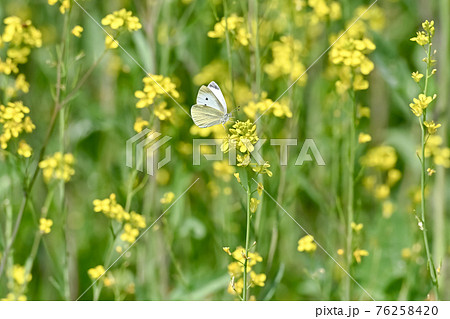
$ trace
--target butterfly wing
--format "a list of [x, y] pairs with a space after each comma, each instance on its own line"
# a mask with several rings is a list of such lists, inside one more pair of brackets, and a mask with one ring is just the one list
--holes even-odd
[[210, 127], [221, 123], [224, 113], [211, 106], [200, 104], [194, 104], [191, 109], [191, 115], [194, 122], [198, 127], [203, 128]]
[[213, 81], [208, 84], [208, 88], [212, 91], [215, 96], [219, 101], [223, 107], [224, 114], [225, 113], [227, 113], [227, 107], [225, 99], [222, 92], [217, 84]]
[[201, 105], [205, 105], [213, 108], [223, 113], [222, 115], [226, 113], [226, 106], [222, 105], [220, 101], [211, 89], [211, 88], [204, 86], [202, 86], [199, 91], [197, 97], [197, 104]]

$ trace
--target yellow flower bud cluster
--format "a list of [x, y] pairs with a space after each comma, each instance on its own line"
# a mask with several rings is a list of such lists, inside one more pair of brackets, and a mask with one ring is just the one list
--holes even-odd
[[40, 31], [32, 25], [31, 20], [23, 20], [20, 18], [15, 16], [11, 16], [4, 19], [5, 27], [0, 39], [0, 46], [3, 44], [8, 44], [5, 62], [0, 57], [0, 72], [8, 75], [12, 73], [19, 73], [18, 64], [24, 64], [28, 61], [28, 57], [32, 48], [37, 48], [42, 46], [42, 36]]
[[73, 167], [75, 160], [73, 155], [69, 153], [63, 154], [60, 152], [56, 152], [39, 163], [39, 168], [41, 168], [43, 172], [44, 180], [48, 183], [52, 180], [62, 180], [68, 182], [75, 173], [75, 171]]
[[250, 35], [245, 27], [246, 25], [243, 17], [239, 17], [234, 14], [227, 18], [224, 17], [218, 22], [214, 25], [214, 30], [207, 33], [208, 37], [213, 38], [224, 39], [226, 36], [226, 32], [227, 30], [234, 36], [236, 43], [246, 47], [249, 43]]
[[[30, 112], [29, 108], [23, 105], [21, 101], [15, 102], [10, 102], [6, 105], [0, 105], [0, 123], [2, 127], [0, 135], [0, 145], [2, 149], [7, 149], [9, 141], [13, 138], [17, 138], [22, 132], [30, 133], [36, 128], [32, 121], [30, 117], [26, 115]], [[25, 145], [22, 146], [23, 153], [22, 156], [28, 157], [23, 154], [27, 154], [25, 149]]]
[[314, 241], [314, 237], [310, 235], [307, 235], [298, 240], [298, 245], [297, 250], [300, 252], [313, 252], [317, 249], [317, 245]]
[[142, 229], [146, 227], [145, 217], [133, 211], [129, 213], [125, 211], [125, 210], [121, 205], [117, 203], [116, 196], [113, 192], [108, 198], [100, 200], [101, 199], [95, 199], [93, 202], [95, 212], [100, 212], [109, 218], [116, 220], [124, 225], [122, 234], [120, 236], [121, 240], [129, 243], [133, 243], [136, 239], [139, 234], [139, 229]]
[[165, 77], [161, 75], [151, 75], [153, 76], [144, 77], [143, 80], [144, 86], [143, 90], [139, 90], [135, 92], [135, 97], [140, 100], [136, 103], [136, 108], [144, 108], [153, 105], [157, 99], [162, 97], [168, 94], [175, 99], [179, 97], [179, 93], [176, 89], [176, 85], [173, 83], [169, 77]]
[[52, 6], [57, 4], [58, 2], [59, 6], [59, 10], [61, 14], [65, 14], [70, 8], [70, 0], [48, 0], [48, 4]]
[[368, 57], [369, 54], [375, 50], [376, 46], [366, 35], [367, 29], [362, 21], [358, 21], [352, 28], [352, 32], [345, 32], [335, 43], [337, 36], [332, 37], [330, 41], [334, 44], [330, 51], [329, 57], [332, 64], [339, 66], [339, 70], [337, 72], [339, 79], [336, 83], [337, 90], [341, 95], [348, 90], [351, 89], [355, 91], [361, 90], [365, 90], [369, 87], [369, 83], [364, 77], [372, 72], [374, 68], [374, 64]]
[[109, 26], [114, 32], [113, 36], [107, 35], [105, 39], [105, 45], [107, 49], [114, 49], [119, 46], [117, 41], [115, 38], [119, 33], [123, 33], [124, 31], [133, 32], [138, 30], [142, 28], [141, 24], [138, 17], [133, 16], [133, 13], [123, 8], [110, 14], [103, 18], [101, 22], [104, 26]]
[[261, 101], [257, 102], [250, 101], [243, 109], [246, 115], [251, 119], [255, 119], [256, 115], [264, 113], [266, 115], [271, 113], [275, 116], [281, 118], [283, 117], [292, 118], [293, 114], [289, 107], [287, 99], [282, 100], [274, 102], [272, 99], [266, 98], [267, 94], [263, 92]]
[[300, 86], [305, 86], [307, 79], [307, 75], [305, 72], [306, 68], [300, 59], [303, 52], [303, 47], [300, 41], [290, 36], [282, 36], [279, 41], [274, 41], [271, 47], [272, 55], [272, 62], [264, 66], [264, 70], [272, 79], [276, 79], [288, 75], [291, 81], [297, 81], [296, 84]]

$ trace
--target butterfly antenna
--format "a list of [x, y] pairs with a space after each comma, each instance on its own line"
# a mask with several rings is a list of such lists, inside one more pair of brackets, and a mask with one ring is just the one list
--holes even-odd
[[238, 112], [240, 110], [240, 106], [237, 106], [233, 111], [232, 109], [231, 113]]

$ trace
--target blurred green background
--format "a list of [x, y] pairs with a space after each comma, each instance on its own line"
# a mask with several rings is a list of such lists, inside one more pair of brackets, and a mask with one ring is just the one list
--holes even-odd
[[[142, 90], [145, 73], [121, 48], [107, 51], [56, 122], [45, 155], [62, 150], [75, 156], [75, 174], [68, 183], [45, 183], [40, 172], [31, 191], [17, 235], [0, 281], [0, 298], [12, 291], [11, 266], [26, 264], [39, 228], [39, 215], [44, 206], [48, 207], [48, 217], [54, 222], [51, 232], [42, 236], [31, 269], [32, 278], [22, 293], [30, 300], [53, 300], [76, 299], [93, 283], [87, 272], [98, 265], [109, 266], [120, 254], [114, 250], [113, 234], [120, 226], [102, 213], [94, 212], [93, 201], [116, 193], [118, 203], [125, 207], [130, 188], [142, 186], [132, 198], [129, 209], [145, 216], [148, 227], [169, 207], [159, 200], [170, 191], [178, 198], [198, 177], [198, 181], [105, 275], [111, 282], [100, 280], [81, 299], [91, 301], [96, 290], [100, 300], [235, 300], [226, 290], [231, 278], [226, 269], [232, 258], [221, 249], [228, 246], [233, 250], [245, 242], [245, 194], [231, 173], [203, 159], [200, 166], [192, 166], [192, 139], [218, 137], [224, 130], [195, 129], [191, 119], [169, 98], [161, 96], [170, 111], [170, 118], [162, 120], [150, 108], [138, 109], [134, 91]], [[340, 98], [335, 89], [335, 80], [327, 53], [309, 70], [304, 85], [295, 85], [284, 97], [293, 114], [291, 118], [266, 114], [256, 123], [259, 138], [298, 138], [298, 145], [290, 148], [287, 166], [279, 166], [279, 148], [266, 143], [262, 149], [263, 158], [270, 162], [273, 175], [260, 180], [268, 192], [377, 300], [422, 300], [433, 297], [422, 237], [414, 214], [419, 207], [414, 197], [420, 182], [420, 166], [416, 154], [420, 140], [420, 129], [408, 106], [419, 90], [410, 73], [424, 68], [422, 48], [410, 41], [425, 18], [436, 22], [436, 35], [432, 45], [437, 51], [437, 75], [431, 81], [429, 91], [439, 95], [430, 114], [441, 126], [442, 146], [448, 145], [449, 31], [449, 4], [445, 1], [381, 0], [366, 13], [375, 12], [365, 23], [380, 24], [367, 32], [377, 48], [369, 56], [376, 68], [368, 77], [369, 89], [357, 93], [358, 104], [370, 108], [371, 118], [360, 118], [357, 130], [372, 135], [372, 142], [358, 145], [356, 155], [355, 222], [365, 225], [354, 237], [354, 247], [367, 250], [369, 255], [348, 265], [337, 249], [345, 249], [346, 236], [345, 219], [348, 122], [347, 100]], [[160, 74], [171, 79], [180, 95], [177, 100], [188, 113], [200, 86], [214, 79], [221, 87], [231, 110], [237, 105], [244, 107], [235, 117], [247, 121], [245, 107], [264, 92], [274, 102], [293, 81], [288, 75], [272, 78], [264, 70], [272, 62], [274, 43], [287, 35], [299, 41], [302, 47], [296, 58], [307, 68], [329, 47], [332, 35], [339, 34], [353, 21], [359, 8], [370, 5], [369, 1], [337, 1], [342, 13], [338, 19], [314, 19], [314, 1], [257, 1], [260, 64], [255, 63], [255, 44], [242, 45], [230, 34], [230, 59], [226, 39], [208, 38], [208, 33], [224, 15], [224, 4], [221, 0], [83, 1], [79, 2], [96, 21], [121, 8], [129, 10], [141, 20], [142, 28], [135, 32], [124, 31], [118, 38], [120, 44], [149, 74]], [[2, 257], [24, 196], [23, 187], [29, 182], [51, 120], [56, 92], [58, 55], [64, 42], [62, 97], [67, 95], [105, 51], [105, 32], [72, 0], [70, 13], [63, 14], [45, 1], [15, 0], [0, 3], [0, 19], [15, 16], [30, 20], [42, 33], [42, 47], [33, 49], [26, 64], [19, 67], [30, 84], [29, 92], [16, 96], [31, 110], [29, 115], [36, 126], [32, 133], [23, 135], [34, 151], [29, 160], [14, 155], [14, 142], [0, 154], [1, 250]], [[263, 195], [257, 212], [252, 215], [251, 242], [256, 241], [256, 251], [264, 258], [254, 269], [267, 275], [265, 287], [251, 287], [251, 294], [257, 300], [340, 300], [345, 298], [344, 289], [345, 273], [319, 248], [313, 253], [297, 252], [297, 241], [306, 234], [267, 196]], [[447, 211], [450, 190], [447, 169], [433, 165], [437, 172], [428, 182], [428, 229], [436, 264], [441, 266], [441, 298], [448, 300], [450, 246], [448, 235], [449, 217]], [[148, 127], [171, 137], [172, 160], [152, 177], [125, 166], [125, 142], [134, 135], [133, 125], [139, 116], [148, 121]], [[388, 198], [377, 198], [372, 189], [363, 187], [366, 176], [386, 179], [386, 171], [361, 166], [361, 160], [370, 150], [381, 145], [393, 146], [396, 154], [395, 168], [401, 172], [402, 179], [391, 188]], [[255, 1], [226, 1], [227, 12], [244, 18], [242, 27], [249, 32], [254, 29]], [[307, 161], [303, 166], [293, 166], [305, 138], [313, 138], [326, 163], [323, 167]], [[354, 301], [371, 299], [353, 282], [350, 296]], [[2, 74], [2, 104], [7, 102], [6, 88], [12, 75]], [[80, 39], [69, 33], [76, 24], [85, 29]], [[383, 203], [388, 200], [394, 205], [391, 214], [383, 214]], [[6, 46], [0, 49], [0, 58], [5, 62]], [[230, 63], [234, 85], [230, 81]], [[69, 28], [64, 31], [65, 18]]]

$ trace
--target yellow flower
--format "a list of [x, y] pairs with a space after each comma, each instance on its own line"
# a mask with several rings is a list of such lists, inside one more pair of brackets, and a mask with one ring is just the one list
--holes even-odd
[[410, 107], [413, 113], [418, 117], [422, 115], [424, 109], [426, 109], [430, 103], [434, 100], [434, 97], [426, 96], [424, 94], [420, 94], [417, 99], [415, 98], [413, 99], [413, 103], [410, 103]]
[[264, 186], [260, 183], [258, 183], [257, 190], [257, 191], [260, 197], [262, 195], [264, 188]]
[[361, 263], [361, 257], [366, 256], [370, 255], [369, 254], [368, 251], [359, 249], [356, 249], [353, 253], [354, 256], [357, 262], [357, 263]]
[[344, 250], [340, 248], [340, 249], [337, 250], [337, 254], [341, 256], [344, 254]]
[[172, 192], [167, 192], [167, 194], [166, 192], [160, 200], [160, 203], [163, 204], [169, 204], [174, 200], [175, 196], [176, 195]]
[[233, 174], [236, 179], [238, 182], [239, 183], [241, 183], [241, 181], [239, 173], [235, 173]]
[[84, 29], [84, 28], [78, 25], [74, 27], [71, 32], [73, 35], [79, 38], [80, 38], [82, 33]]
[[265, 164], [260, 165], [258, 164], [253, 167], [252, 168], [253, 171], [259, 174], [266, 174], [270, 177], [274, 174], [268, 169], [270, 166], [271, 165], [267, 162], [263, 163]]
[[266, 275], [262, 273], [263, 274], [257, 274], [253, 271], [250, 272], [251, 283], [252, 285], [261, 286], [259, 287], [264, 287], [266, 278]]
[[143, 108], [154, 104], [155, 100], [156, 99], [167, 94], [171, 95], [175, 99], [179, 97], [179, 93], [176, 89], [176, 85], [167, 77], [160, 75], [154, 75], [147, 77], [143, 78], [144, 88], [135, 92], [135, 97], [140, 100], [136, 103], [136, 108]]
[[23, 140], [22, 139], [19, 143], [19, 146], [17, 152], [20, 155], [26, 158], [29, 158], [32, 154], [32, 150], [31, 146], [30, 146]]
[[48, 4], [52, 6], [59, 2], [60, 5], [59, 10], [61, 14], [65, 14], [70, 7], [70, 0], [48, 0]]
[[230, 248], [228, 247], [223, 247], [223, 251], [227, 253], [227, 254], [231, 256]]
[[16, 79], [15, 82], [15, 89], [19, 91], [19, 90], [23, 92], [24, 93], [28, 93], [29, 91], [29, 83], [27, 82], [24, 74], [19, 74]]
[[431, 176], [436, 173], [436, 170], [434, 169], [428, 168], [427, 170], [428, 176]]
[[371, 137], [369, 134], [361, 133], [360, 133], [358, 138], [358, 142], [361, 144], [369, 142], [373, 139]]
[[3, 301], [27, 301], [27, 297], [24, 295], [17, 295], [14, 293], [8, 293], [6, 297], [1, 299], [0, 300]]
[[53, 179], [58, 180], [62, 180], [68, 182], [73, 175], [75, 174], [75, 170], [73, 169], [73, 165], [75, 161], [73, 155], [69, 153], [65, 154], [59, 152], [55, 152], [52, 156], [47, 156], [46, 159], [40, 162], [39, 166], [43, 171], [44, 180], [48, 183]]
[[214, 30], [207, 33], [208, 37], [215, 38], [224, 39], [226, 36], [225, 32], [228, 30], [234, 36], [237, 43], [243, 46], [247, 46], [249, 43], [250, 35], [247, 31], [245, 27], [246, 25], [243, 17], [239, 17], [233, 14], [227, 18], [223, 17], [219, 22], [214, 25]]
[[435, 134], [438, 128], [441, 127], [441, 124], [435, 124], [434, 121], [430, 120], [432, 121], [426, 121], [423, 123], [428, 130], [428, 133], [431, 135]]
[[423, 46], [429, 43], [429, 38], [425, 31], [419, 31], [416, 33], [416, 37], [411, 38], [410, 40], [417, 43], [421, 46]]
[[34, 130], [35, 126], [32, 122], [30, 117], [25, 115], [31, 111], [28, 107], [24, 106], [20, 100], [16, 102], [10, 102], [6, 105], [0, 105], [0, 124], [2, 124], [2, 130], [0, 136], [0, 144], [1, 148], [5, 149], [8, 147], [8, 143], [12, 138], [16, 138], [23, 132], [29, 133]]
[[26, 271], [25, 267], [20, 265], [13, 265], [12, 269], [10, 271], [10, 275], [11, 277], [17, 285], [21, 286], [25, 284], [26, 282], [30, 282], [32, 278], [32, 274], [27, 274]]
[[362, 223], [356, 224], [355, 222], [351, 222], [351, 227], [355, 232], [359, 232], [363, 227], [363, 224]]
[[104, 267], [102, 265], [98, 265], [98, 266], [89, 269], [88, 272], [89, 277], [93, 280], [95, 280], [97, 279], [101, 276], [106, 272]]
[[359, 106], [358, 109], [358, 114], [361, 119], [363, 117], [370, 118], [370, 109], [369, 107], [365, 107]]
[[42, 234], [47, 234], [51, 232], [51, 228], [53, 224], [53, 222], [51, 219], [41, 218], [40, 219], [40, 223], [39, 228]]
[[126, 29], [131, 32], [138, 30], [142, 28], [142, 26], [137, 17], [133, 16], [131, 11], [127, 11], [125, 8], [114, 12], [108, 15], [102, 19], [101, 23], [106, 26], [110, 26], [112, 29], [117, 30]]
[[112, 38], [111, 36], [107, 35], [105, 38], [105, 45], [106, 49], [114, 49], [118, 48], [119, 45], [117, 40]]
[[154, 113], [157, 118], [162, 121], [172, 118], [171, 117], [173, 113], [173, 110], [169, 109], [166, 109], [167, 103], [164, 101], [163, 101], [159, 103], [154, 107]]
[[378, 146], [371, 149], [362, 157], [361, 162], [364, 166], [377, 168], [384, 171], [390, 169], [394, 167], [397, 161], [397, 156], [396, 152], [394, 148], [390, 146]]
[[149, 122], [147, 121], [142, 119], [142, 117], [138, 117], [135, 122], [134, 125], [134, 129], [137, 133], [141, 132], [144, 128], [145, 127], [149, 125]]
[[263, 97], [261, 101], [257, 103], [250, 101], [248, 105], [244, 107], [244, 111], [249, 118], [253, 119], [257, 116], [255, 115], [264, 113], [266, 115], [270, 113], [274, 114], [274, 116], [279, 117], [283, 117], [292, 118], [293, 114], [288, 105], [287, 100], [283, 100], [275, 102], [270, 99], [264, 97], [267, 95], [264, 91], [263, 93]]
[[[305, 72], [306, 69], [304, 65], [300, 60], [300, 58], [303, 52], [303, 46], [301, 42], [291, 36], [282, 36], [279, 41], [273, 42], [271, 46], [273, 61], [264, 66], [264, 71], [268, 74], [270, 78], [275, 79], [288, 75], [291, 80], [293, 81], [297, 80], [296, 84], [303, 87], [307, 81], [307, 75]], [[289, 110], [286, 116], [291, 117], [292, 115]]]
[[116, 202], [116, 196], [113, 192], [108, 198], [101, 200], [96, 198], [93, 202], [95, 212], [101, 212], [109, 218], [114, 219], [120, 222], [130, 220], [130, 214], [126, 212], [122, 206]]
[[415, 82], [419, 83], [422, 78], [424, 75], [417, 71], [415, 72], [413, 72], [411, 77], [413, 78]]
[[253, 213], [255, 213], [260, 202], [260, 201], [255, 198], [251, 198], [250, 203], [250, 211]]
[[310, 235], [307, 235], [303, 237], [298, 241], [298, 248], [297, 248], [299, 252], [314, 252], [317, 248], [317, 246], [315, 242], [314, 241], [314, 237]]
[[124, 226], [124, 232], [121, 234], [120, 238], [121, 240], [126, 242], [133, 243], [136, 241], [136, 237], [139, 235], [139, 231], [138, 229], [133, 227], [131, 224], [127, 223]]
[[235, 148], [242, 153], [251, 152], [254, 150], [254, 146], [259, 139], [256, 133], [256, 125], [247, 120], [246, 122], [236, 121], [234, 125], [229, 130], [230, 134], [231, 133], [221, 146], [222, 152], [228, 152], [230, 148]]

